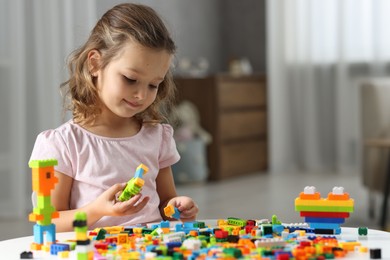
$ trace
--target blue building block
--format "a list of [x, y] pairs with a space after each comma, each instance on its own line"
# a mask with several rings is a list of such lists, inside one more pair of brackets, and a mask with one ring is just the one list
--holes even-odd
[[37, 224], [36, 223], [33, 227], [34, 238], [34, 242], [38, 244], [43, 244], [44, 242], [44, 237], [43, 237], [46, 231], [46, 241], [49, 242], [55, 243], [56, 239], [56, 233], [55, 226], [56, 225], [52, 224], [45, 226]]
[[141, 163], [141, 165], [137, 167], [134, 177], [134, 178], [138, 178], [137, 177], [142, 179], [143, 177], [144, 172], [146, 174], [147, 171], [145, 172], [144, 168], [140, 167], [143, 165]]
[[170, 228], [170, 221], [161, 221], [159, 225], [161, 228]]
[[340, 227], [340, 225], [335, 223], [309, 223], [310, 227], [314, 229], [339, 229]]
[[340, 224], [345, 223], [345, 218], [324, 218], [310, 217], [306, 217], [304, 218], [306, 223], [336, 223]]
[[62, 244], [58, 243], [58, 244], [53, 243], [52, 245], [51, 243], [50, 250], [50, 254], [53, 255], [57, 255], [59, 251], [60, 252], [65, 251], [70, 251], [70, 247], [69, 244]]
[[272, 225], [273, 234], [274, 233], [280, 234], [284, 229], [284, 226], [283, 225], [276, 224]]

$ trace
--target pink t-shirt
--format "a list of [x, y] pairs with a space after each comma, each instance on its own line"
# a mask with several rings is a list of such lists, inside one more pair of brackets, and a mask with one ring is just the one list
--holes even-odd
[[89, 228], [119, 225], [125, 226], [162, 220], [158, 207], [160, 201], [156, 189], [156, 178], [160, 169], [170, 166], [180, 159], [173, 136], [173, 128], [166, 124], [150, 125], [146, 123], [136, 135], [124, 138], [109, 138], [96, 135], [88, 131], [71, 121], [69, 121], [56, 129], [47, 130], [39, 134], [30, 159], [33, 160], [53, 158], [59, 160], [55, 170], [66, 174], [74, 179], [71, 190], [70, 209], [77, 209], [89, 203], [114, 184], [126, 182], [133, 177], [137, 167], [142, 163], [149, 168], [148, 173], [142, 176], [145, 182], [141, 193], [145, 196], [149, 196], [150, 200], [143, 210], [131, 216], [117, 217], [104, 217]]

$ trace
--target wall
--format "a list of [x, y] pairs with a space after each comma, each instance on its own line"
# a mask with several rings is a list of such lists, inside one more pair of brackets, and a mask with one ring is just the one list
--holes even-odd
[[[254, 71], [259, 72], [265, 72], [266, 68], [266, 57], [265, 6], [265, 0], [244, 0], [240, 1], [232, 0], [199, 0], [195, 1], [189, 0], [166, 0], [162, 1], [150, 0], [145, 0], [141, 1], [129, 1], [145, 4], [154, 8], [163, 18], [171, 32], [178, 47], [177, 56], [178, 60], [184, 57], [196, 62], [201, 57], [206, 57], [210, 64], [210, 73], [215, 73], [228, 70], [228, 62], [231, 57], [247, 57], [251, 61]], [[114, 5], [123, 2], [118, 0], [112, 1], [97, 0], [97, 12], [99, 17], [108, 9]]]
[[222, 70], [227, 70], [226, 66], [230, 58], [243, 57], [247, 57], [252, 64], [254, 71], [259, 72], [266, 72], [266, 15], [265, 11], [266, 5], [265, 0], [244, 0], [240, 1], [234, 0], [222, 0], [221, 7], [222, 22], [221, 31], [223, 42], [221, 50], [222, 50]]

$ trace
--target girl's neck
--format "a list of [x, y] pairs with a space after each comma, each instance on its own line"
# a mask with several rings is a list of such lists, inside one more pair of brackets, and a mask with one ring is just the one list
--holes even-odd
[[96, 135], [113, 138], [119, 138], [130, 137], [135, 135], [139, 132], [141, 128], [141, 124], [135, 117], [127, 118], [111, 118], [109, 119], [102, 116], [98, 116], [92, 125], [81, 125], [82, 127]]

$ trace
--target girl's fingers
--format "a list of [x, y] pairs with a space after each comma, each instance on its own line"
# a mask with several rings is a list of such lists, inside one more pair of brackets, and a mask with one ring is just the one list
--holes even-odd
[[118, 183], [112, 186], [106, 191], [108, 196], [110, 197], [114, 197], [116, 194], [124, 189], [126, 185], [126, 183]]
[[[123, 205], [123, 210], [125, 214], [133, 214], [140, 211], [141, 210], [145, 207], [148, 202], [150, 198], [149, 197], [145, 197], [141, 200], [138, 200], [141, 198], [139, 197], [136, 202], [137, 203], [133, 203], [133, 202], [127, 205]], [[133, 196], [132, 200], [134, 198]]]

